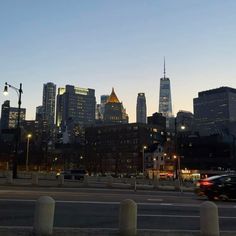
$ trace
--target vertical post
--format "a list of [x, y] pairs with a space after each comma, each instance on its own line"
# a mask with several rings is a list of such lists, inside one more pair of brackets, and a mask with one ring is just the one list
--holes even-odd
[[208, 201], [206, 201], [200, 205], [200, 226], [201, 236], [219, 236], [220, 234], [219, 230], [219, 226], [218, 209], [215, 203]]
[[18, 102], [18, 106], [17, 121], [16, 136], [15, 140], [16, 138], [15, 149], [15, 153], [13, 161], [13, 178], [17, 178], [17, 169], [18, 157], [18, 153], [20, 138], [20, 117], [21, 101], [21, 95], [23, 91], [22, 90], [22, 83], [20, 83], [20, 87], [19, 90], [17, 90], [19, 94]]
[[32, 173], [32, 185], [36, 185], [34, 186], [38, 185], [38, 173], [36, 172], [37, 173]]
[[13, 177], [11, 172], [7, 172], [6, 179], [6, 183], [9, 184], [13, 184]]
[[123, 236], [135, 236], [137, 232], [137, 205], [133, 200], [127, 199], [125, 200], [123, 200], [120, 205], [119, 218], [119, 227], [120, 235]]
[[180, 169], [180, 158], [182, 157], [178, 156], [177, 157], [178, 172], [178, 176], [179, 186], [181, 186], [181, 182]]
[[64, 184], [64, 176], [65, 175], [61, 174], [58, 176], [59, 186], [63, 186]]
[[88, 187], [89, 183], [89, 176], [85, 175], [83, 181], [83, 183], [84, 187]]
[[142, 171], [144, 177], [145, 167], [145, 149], [148, 147], [144, 145], [143, 147], [142, 145]]
[[28, 171], [28, 167], [29, 157], [29, 141], [31, 137], [31, 134], [28, 134], [27, 137], [27, 147], [26, 160], [26, 171]]

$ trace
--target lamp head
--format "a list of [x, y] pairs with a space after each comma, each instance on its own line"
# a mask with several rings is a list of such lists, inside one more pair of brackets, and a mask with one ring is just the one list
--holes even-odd
[[27, 137], [27, 138], [31, 138], [32, 136], [32, 134], [28, 134]]
[[5, 84], [3, 93], [5, 97], [6, 96], [8, 95], [8, 86], [6, 82]]

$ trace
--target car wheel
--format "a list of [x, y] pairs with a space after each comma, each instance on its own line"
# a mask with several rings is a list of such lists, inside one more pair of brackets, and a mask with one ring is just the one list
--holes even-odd
[[220, 200], [224, 201], [228, 201], [229, 199], [229, 197], [225, 194], [221, 194], [219, 197]]
[[208, 194], [207, 196], [208, 200], [213, 201], [215, 200], [215, 196], [212, 194]]

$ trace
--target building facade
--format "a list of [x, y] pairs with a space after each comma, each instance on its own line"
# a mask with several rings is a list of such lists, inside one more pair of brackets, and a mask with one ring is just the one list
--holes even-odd
[[147, 123], [147, 111], [146, 102], [145, 93], [138, 93], [136, 109], [136, 122], [139, 123]]
[[110, 172], [118, 174], [119, 173], [135, 173], [142, 172], [143, 168], [144, 146], [148, 147], [163, 142], [161, 130], [159, 126], [155, 125], [151, 125], [136, 123], [132, 123], [130, 124], [124, 124], [102, 125], [91, 127], [86, 128], [85, 134], [87, 146], [86, 151], [86, 157], [88, 170], [92, 172]]
[[208, 135], [220, 133], [230, 133], [236, 136], [236, 89], [228, 87], [222, 87], [201, 92], [198, 93], [198, 97], [193, 99], [194, 107], [194, 113], [195, 125], [196, 131], [198, 131], [200, 135]]
[[96, 105], [95, 90], [93, 89], [76, 87], [71, 85], [66, 85], [66, 87], [64, 88], [59, 88], [58, 91], [57, 100], [56, 123], [59, 127], [61, 123], [65, 124], [72, 121], [77, 124], [84, 125], [94, 124], [95, 122], [95, 109]]
[[114, 88], [112, 88], [112, 90], [111, 94], [107, 100], [106, 104], [105, 102], [104, 113], [104, 118], [103, 123], [107, 124], [120, 123], [128, 123], [128, 116], [126, 113], [126, 111], [122, 104], [117, 97], [115, 93]]
[[176, 118], [176, 131], [179, 132], [186, 132], [190, 133], [194, 131], [194, 117], [193, 113], [192, 113], [188, 111], [184, 111], [182, 110], [178, 112]]
[[101, 122], [104, 120], [105, 105], [109, 97], [109, 95], [101, 95], [100, 100], [100, 104], [97, 104], [96, 109], [96, 121]]
[[[1, 129], [13, 129], [17, 127], [18, 112], [18, 108], [12, 107], [10, 107], [10, 101], [8, 100], [3, 103], [1, 113]], [[22, 122], [24, 120], [25, 120], [26, 113], [26, 109], [25, 108], [21, 108], [20, 111], [20, 126]]]

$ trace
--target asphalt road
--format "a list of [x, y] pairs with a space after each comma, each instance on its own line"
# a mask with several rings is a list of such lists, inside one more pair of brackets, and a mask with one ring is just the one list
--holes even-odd
[[[101, 228], [118, 228], [119, 202], [125, 199], [132, 199], [138, 203], [138, 229], [160, 229], [199, 230], [199, 206], [205, 199], [201, 199], [190, 193], [150, 191], [139, 191], [135, 192], [130, 190], [81, 189], [41, 188], [23, 188], [15, 187], [9, 188], [5, 187], [1, 187], [0, 192], [0, 226], [32, 226], [33, 222], [35, 202], [40, 196], [51, 196], [56, 200], [55, 217], [54, 226], [59, 227]], [[236, 230], [236, 202], [216, 202], [219, 208], [220, 226], [220, 230]]]

